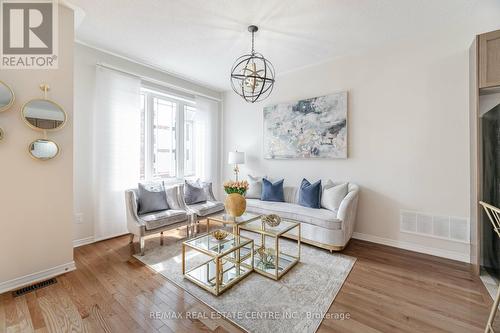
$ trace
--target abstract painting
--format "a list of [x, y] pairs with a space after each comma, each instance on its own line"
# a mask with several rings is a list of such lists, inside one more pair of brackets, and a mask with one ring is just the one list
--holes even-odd
[[302, 100], [295, 102], [272, 105], [264, 108], [264, 158], [269, 159], [325, 158], [347, 158], [347, 92], [339, 92], [334, 94]]

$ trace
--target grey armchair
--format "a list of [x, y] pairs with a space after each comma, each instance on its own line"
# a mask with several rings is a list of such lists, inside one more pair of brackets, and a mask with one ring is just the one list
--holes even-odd
[[207, 190], [207, 194], [208, 200], [204, 202], [189, 205], [185, 203], [184, 190], [183, 185], [180, 189], [180, 197], [183, 203], [183, 206], [187, 208], [188, 211], [191, 215], [192, 233], [198, 233], [199, 229], [199, 224], [200, 220], [205, 219], [213, 215], [219, 214], [225, 211], [224, 203], [217, 201], [213, 193], [211, 183]]
[[144, 255], [144, 250], [145, 242], [144, 237], [148, 235], [160, 233], [162, 236], [164, 231], [174, 229], [179, 227], [186, 226], [186, 233], [188, 238], [190, 234], [190, 226], [191, 216], [184, 202], [182, 189], [183, 184], [170, 187], [166, 187], [165, 190], [167, 195], [167, 199], [170, 209], [161, 211], [138, 215], [138, 189], [130, 189], [125, 191], [126, 206], [127, 212], [127, 226], [130, 233], [130, 243], [133, 243], [134, 236], [138, 236], [140, 245], [140, 256]]

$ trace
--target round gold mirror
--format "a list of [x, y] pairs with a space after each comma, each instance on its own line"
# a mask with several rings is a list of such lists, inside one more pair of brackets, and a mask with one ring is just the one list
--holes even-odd
[[54, 131], [63, 127], [66, 122], [66, 113], [58, 104], [50, 100], [44, 99], [34, 99], [25, 104], [22, 109], [22, 116], [27, 125], [35, 130], [50, 131]]
[[50, 140], [42, 139], [38, 139], [34, 141], [29, 145], [29, 152], [32, 157], [38, 160], [49, 160], [55, 158], [59, 154], [60, 150], [58, 145], [54, 142]]
[[0, 82], [0, 112], [5, 111], [10, 108], [13, 104], [15, 99], [15, 96], [13, 90], [5, 83], [1, 81]]

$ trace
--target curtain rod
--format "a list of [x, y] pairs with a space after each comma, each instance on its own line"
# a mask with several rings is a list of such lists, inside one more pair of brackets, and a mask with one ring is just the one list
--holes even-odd
[[143, 81], [161, 86], [182, 92], [191, 94], [196, 96], [200, 96], [209, 99], [219, 102], [223, 101], [221, 98], [217, 98], [201, 93], [195, 91], [190, 89], [184, 88], [158, 80], [133, 73], [119, 68], [105, 63], [96, 63], [96, 66], [119, 72], [126, 75], [141, 79]]

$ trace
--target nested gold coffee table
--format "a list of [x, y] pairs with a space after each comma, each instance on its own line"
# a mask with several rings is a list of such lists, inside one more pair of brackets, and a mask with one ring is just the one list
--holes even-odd
[[209, 231], [210, 223], [216, 222], [224, 225], [228, 225], [232, 226], [232, 233], [235, 235], [239, 235], [237, 225], [255, 220], [260, 219], [261, 215], [252, 213], [245, 213], [239, 217], [233, 217], [226, 213], [221, 214], [215, 215], [207, 218], [207, 234]]
[[[215, 239], [212, 232], [183, 242], [182, 247], [182, 272], [185, 278], [206, 290], [217, 296], [225, 291], [237, 283], [253, 271], [254, 256], [253, 245], [253, 240], [228, 233], [228, 236], [222, 240]], [[186, 248], [190, 248], [207, 256], [209, 260], [197, 265], [193, 268], [186, 270]]]
[[[238, 224], [239, 233], [244, 230], [260, 234], [260, 245], [254, 244], [254, 270], [260, 274], [273, 279], [278, 280], [296, 264], [300, 261], [301, 232], [300, 223], [294, 222], [290, 220], [282, 219], [280, 225], [272, 227], [258, 219], [244, 223]], [[296, 240], [297, 242], [297, 250], [294, 254], [286, 253], [280, 249], [280, 240], [285, 234], [297, 228]], [[266, 238], [271, 238], [275, 247], [266, 247]]]

